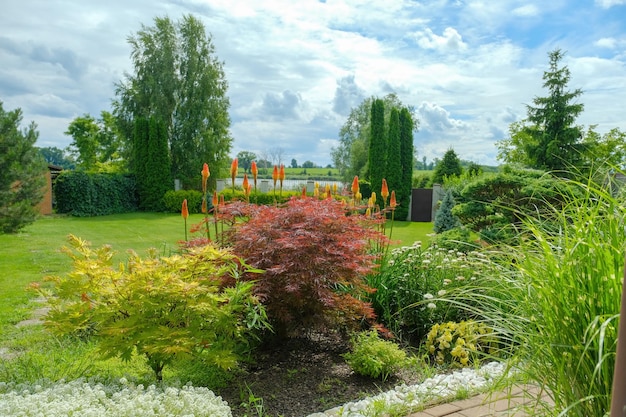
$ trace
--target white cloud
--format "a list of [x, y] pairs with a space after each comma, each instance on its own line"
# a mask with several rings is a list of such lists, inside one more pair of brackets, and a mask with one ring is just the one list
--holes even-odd
[[452, 118], [449, 111], [438, 105], [438, 104], [426, 102], [423, 102], [418, 106], [417, 111], [420, 117], [421, 125], [421, 129], [432, 131], [442, 131], [450, 129], [460, 129], [466, 126], [463, 121]]
[[626, 4], [626, 0], [595, 0], [595, 3], [600, 5], [601, 7], [606, 8], [610, 8], [614, 6], [622, 5]]
[[425, 49], [434, 49], [442, 52], [464, 50], [468, 47], [463, 41], [462, 37], [455, 28], [447, 27], [443, 32], [442, 36], [436, 35], [429, 27], [423, 31], [416, 32], [414, 35], [419, 46]]
[[511, 13], [516, 16], [523, 17], [531, 17], [536, 16], [539, 14], [539, 10], [536, 5], [531, 4], [529, 4], [513, 9]]

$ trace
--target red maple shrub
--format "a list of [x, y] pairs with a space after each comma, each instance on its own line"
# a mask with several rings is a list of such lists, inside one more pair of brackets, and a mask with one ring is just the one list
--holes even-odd
[[276, 337], [281, 338], [302, 336], [313, 330], [321, 331], [326, 333], [375, 326], [375, 313], [369, 302], [363, 301], [366, 294], [375, 291], [366, 285], [364, 277], [375, 267], [375, 256], [370, 249], [370, 242], [385, 240], [385, 236], [375, 229], [373, 222], [360, 215], [347, 215], [342, 203], [332, 199], [321, 200], [314, 198], [292, 198], [283, 206], [262, 206], [248, 212], [246, 221], [233, 226], [229, 234], [229, 239], [235, 253], [253, 267], [265, 270], [263, 274], [255, 274], [247, 277], [256, 281], [255, 293], [265, 307]]

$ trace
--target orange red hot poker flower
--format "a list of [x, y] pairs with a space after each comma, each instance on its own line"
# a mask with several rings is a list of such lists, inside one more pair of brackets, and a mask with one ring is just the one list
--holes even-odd
[[207, 163], [204, 163], [202, 171], [202, 183], [203, 193], [207, 194], [206, 193], [207, 189], [207, 181], [210, 175], [209, 168]]

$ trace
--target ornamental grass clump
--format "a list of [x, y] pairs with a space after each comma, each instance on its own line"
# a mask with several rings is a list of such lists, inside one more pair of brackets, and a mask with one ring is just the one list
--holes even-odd
[[[136, 354], [145, 356], [157, 379], [161, 381], [163, 368], [178, 358], [192, 358], [226, 369], [236, 366], [238, 358], [248, 350], [257, 330], [268, 328], [264, 309], [252, 293], [253, 282], [249, 276], [258, 273], [228, 250], [209, 245], [187, 248], [182, 254], [158, 258], [154, 252], [144, 259], [131, 252], [127, 266], [121, 264], [116, 269], [111, 262], [114, 254], [109, 245], [93, 250], [88, 243], [74, 236], [69, 236], [71, 248], [65, 248], [65, 252], [73, 259], [73, 270], [66, 275], [45, 277], [52, 286], [34, 284], [33, 288], [48, 301], [51, 309], [45, 317], [46, 328], [59, 335], [75, 334], [96, 339], [99, 353], [106, 357], [119, 357], [127, 362]], [[248, 282], [239, 278], [245, 273], [249, 275]]]
[[[501, 343], [506, 343], [523, 377], [535, 383], [550, 396], [554, 405], [539, 403], [546, 407], [534, 412], [575, 416], [603, 416], [609, 411], [615, 360], [620, 299], [623, 284], [626, 217], [626, 208], [608, 187], [590, 182], [583, 184], [570, 181], [570, 185], [578, 187], [581, 192], [562, 196], [564, 203], [535, 218], [527, 218], [523, 225], [524, 238], [519, 245], [490, 255], [494, 266], [492, 273], [485, 274], [481, 285], [458, 295], [454, 303], [465, 308], [495, 331]], [[484, 290], [489, 282], [489, 292]]]

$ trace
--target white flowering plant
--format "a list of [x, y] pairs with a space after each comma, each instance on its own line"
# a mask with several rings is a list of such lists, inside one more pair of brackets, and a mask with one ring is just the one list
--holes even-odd
[[0, 382], [0, 415], [7, 417], [19, 416], [24, 417], [59, 417], [72, 415], [86, 417], [148, 417], [152, 416], [167, 417], [183, 416], [208, 417], [232, 417], [232, 411], [226, 402], [207, 388], [188, 386], [179, 387], [165, 387], [134, 385], [123, 379], [117, 384], [105, 385], [80, 379], [69, 382], [30, 384], [17, 384]]
[[388, 329], [405, 340], [418, 342], [424, 338], [433, 324], [450, 321], [460, 321], [466, 318], [463, 312], [456, 308], [454, 304], [446, 302], [454, 292], [460, 290], [468, 285], [474, 285], [481, 275], [484, 263], [475, 252], [464, 253], [445, 249], [433, 244], [424, 248], [420, 242], [416, 242], [412, 245], [393, 249], [383, 263], [377, 273], [368, 277], [368, 284], [377, 290], [371, 297], [373, 306], [379, 318]]

